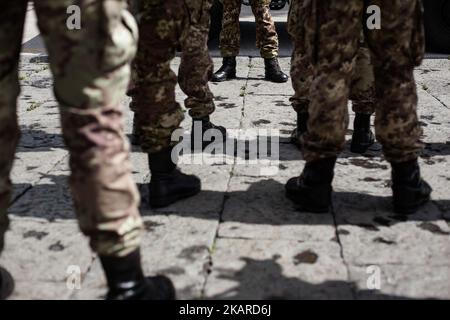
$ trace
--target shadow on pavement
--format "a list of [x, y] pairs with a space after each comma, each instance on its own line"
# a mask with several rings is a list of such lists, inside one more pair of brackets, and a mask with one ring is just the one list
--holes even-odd
[[[203, 203], [207, 200], [216, 199], [227, 202], [229, 209], [221, 218], [225, 220], [249, 224], [288, 225], [331, 225], [335, 223], [330, 214], [316, 214], [298, 211], [295, 205], [285, 197], [284, 184], [272, 179], [268, 179], [252, 183], [248, 181], [249, 187], [246, 191], [220, 192], [205, 190], [195, 196], [162, 209], [151, 209], [147, 202], [148, 193], [146, 184], [138, 184], [142, 197], [141, 212], [143, 216], [150, 216], [156, 214], [165, 214], [194, 217], [202, 219], [218, 219], [218, 212], [213, 210], [198, 212], [194, 209], [190, 210], [196, 202]], [[434, 205], [444, 211], [450, 208], [450, 200], [436, 200], [426, 205], [417, 213], [409, 216], [397, 215], [392, 212], [391, 197], [385, 197], [357, 192], [335, 192], [333, 198], [334, 210], [338, 224], [346, 224], [364, 227], [376, 231], [378, 226], [389, 226], [407, 221], [419, 221], [428, 222], [443, 219], [443, 212], [434, 209]], [[14, 184], [14, 189], [23, 192], [17, 194], [9, 211], [16, 216], [42, 218], [51, 221], [58, 219], [75, 219], [72, 200], [68, 185], [68, 175], [46, 175], [41, 178], [51, 180], [53, 184], [41, 184], [33, 186], [22, 184]], [[24, 194], [23, 190], [28, 190]]]
[[[36, 152], [49, 151], [55, 148], [66, 148], [61, 134], [49, 133], [39, 129], [27, 129], [22, 128], [21, 133], [21, 138], [17, 152]], [[279, 161], [287, 161], [304, 160], [299, 149], [290, 143], [290, 138], [286, 136], [267, 136], [257, 135], [255, 140], [240, 140], [236, 142], [242, 145], [246, 144], [245, 156], [238, 154], [241, 159], [251, 160], [256, 159], [248, 157], [249, 145], [255, 145], [259, 146], [258, 141], [263, 140], [268, 141], [268, 145], [267, 154], [270, 156], [272, 152], [270, 142], [278, 139], [279, 143], [278, 147], [280, 151]], [[363, 155], [353, 153], [349, 151], [350, 140], [347, 140], [343, 150], [339, 156], [340, 159], [353, 158], [364, 156], [366, 160], [353, 162], [354, 165], [369, 168], [375, 168], [381, 166], [370, 162], [382, 162], [382, 160], [373, 158], [382, 158], [382, 153], [381, 146], [377, 144], [373, 150], [369, 150]], [[428, 159], [433, 157], [450, 155], [450, 142], [444, 143], [426, 143], [424, 150], [421, 155], [421, 158]], [[140, 152], [140, 148], [133, 145], [132, 152]], [[271, 128], [247, 128], [257, 130], [274, 130]], [[289, 130], [280, 130], [281, 133], [286, 134]], [[383, 168], [387, 166], [387, 162], [384, 163]], [[261, 156], [258, 150], [257, 157]], [[262, 122], [266, 119], [260, 119]], [[132, 137], [128, 135], [129, 140]], [[227, 154], [225, 149], [223, 153]], [[264, 152], [262, 156], [267, 155]], [[201, 153], [197, 151], [193, 153]], [[237, 155], [236, 153], [230, 153], [232, 154]]]
[[334, 299], [343, 300], [359, 298], [364, 299], [386, 299], [390, 300], [411, 299], [407, 297], [384, 294], [375, 290], [358, 290], [353, 282], [341, 281], [328, 281], [317, 284], [310, 283], [299, 279], [295, 277], [288, 277], [283, 275], [283, 268], [277, 261], [277, 256], [271, 259], [261, 260], [256, 260], [245, 257], [240, 259], [246, 264], [243, 268], [237, 271], [235, 270], [217, 267], [214, 272], [218, 273], [216, 281], [225, 280], [238, 283], [233, 287], [219, 294], [208, 297], [208, 299], [268, 299], [272, 300], [323, 299]]

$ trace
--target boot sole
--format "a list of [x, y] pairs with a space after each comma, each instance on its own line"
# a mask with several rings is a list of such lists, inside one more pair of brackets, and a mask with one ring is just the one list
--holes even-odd
[[285, 80], [278, 81], [267, 77], [265, 77], [265, 80], [268, 81], [275, 83], [284, 83], [288, 82], [289, 79]]
[[228, 76], [224, 79], [212, 79], [211, 82], [224, 82], [229, 80], [236, 79], [236, 74]]
[[150, 196], [150, 200], [149, 203], [152, 208], [161, 208], [166, 207], [180, 200], [181, 200], [197, 195], [201, 190], [201, 186], [198, 187], [190, 192], [189, 192], [182, 194], [173, 195], [164, 197], [160, 197], [156, 198]]

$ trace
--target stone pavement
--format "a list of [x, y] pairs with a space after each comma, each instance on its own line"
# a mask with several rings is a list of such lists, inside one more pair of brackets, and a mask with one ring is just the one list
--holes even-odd
[[[280, 171], [275, 175], [263, 175], [257, 164], [238, 164], [238, 159], [228, 164], [182, 165], [183, 170], [200, 176], [203, 184], [202, 194], [164, 209], [151, 210], [144, 201], [141, 211], [145, 221], [145, 231], [142, 248], [145, 271], [150, 274], [163, 273], [174, 279], [180, 298], [230, 299], [299, 298], [341, 299], [374, 298], [450, 298], [450, 134], [450, 59], [429, 59], [416, 71], [420, 101], [420, 113], [427, 147], [421, 158], [423, 174], [434, 188], [433, 201], [418, 213], [407, 218], [393, 214], [390, 210], [389, 166], [375, 150], [366, 157], [344, 152], [338, 161], [334, 183], [334, 206], [331, 214], [317, 215], [300, 212], [284, 196], [284, 184], [290, 176], [299, 175], [304, 164], [299, 151], [288, 143], [288, 137], [295, 124], [295, 116], [288, 103], [292, 91], [291, 84], [274, 84], [263, 81], [263, 61], [258, 58], [238, 57], [239, 79], [231, 82], [210, 85], [216, 95], [217, 111], [213, 117], [214, 122], [231, 128], [250, 129], [279, 129]], [[66, 181], [68, 176], [67, 155], [61, 136], [57, 104], [51, 92], [52, 83], [48, 66], [24, 56], [20, 76], [23, 85], [19, 108], [22, 136], [13, 172], [15, 195], [10, 210], [12, 223], [0, 264], [11, 271], [18, 283], [13, 299], [100, 299], [106, 290], [99, 262], [90, 252], [86, 240], [78, 230]], [[135, 148], [132, 154], [135, 178], [144, 197], [149, 176], [145, 155]], [[81, 289], [68, 289], [67, 278], [72, 279], [70, 265], [81, 270]], [[280, 63], [286, 71], [289, 67], [289, 59], [283, 58]], [[380, 290], [371, 290], [371, 284], [376, 284], [379, 273]], [[126, 133], [130, 132], [130, 114], [128, 114]], [[177, 97], [181, 102], [184, 96], [178, 89]], [[191, 126], [188, 116], [183, 127]], [[221, 61], [215, 58], [216, 68]]]

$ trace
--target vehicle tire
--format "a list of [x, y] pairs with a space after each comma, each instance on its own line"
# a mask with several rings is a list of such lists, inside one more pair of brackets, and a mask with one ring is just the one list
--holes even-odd
[[450, 0], [424, 0], [425, 16], [425, 25], [427, 48], [428, 51], [443, 53], [450, 53]]
[[210, 41], [218, 39], [219, 37], [222, 26], [223, 8], [221, 2], [218, 0], [214, 0], [211, 10], [211, 20], [209, 37]]

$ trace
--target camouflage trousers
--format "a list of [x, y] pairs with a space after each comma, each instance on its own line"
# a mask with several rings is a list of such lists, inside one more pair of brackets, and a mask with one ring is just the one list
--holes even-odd
[[[278, 56], [278, 51], [279, 47], [278, 38], [274, 22], [269, 11], [270, 0], [250, 0], [252, 11], [255, 17], [256, 27], [256, 45], [260, 50], [261, 58], [272, 58]], [[221, 55], [224, 57], [236, 56], [239, 54], [240, 44], [240, 33], [239, 16], [240, 16], [242, 0], [220, 0], [223, 5], [223, 9], [222, 30], [220, 36], [220, 45]]]
[[[124, 135], [122, 120], [123, 109], [120, 104], [129, 81], [130, 71], [129, 64], [136, 51], [137, 28], [132, 17], [126, 10], [126, 1], [114, 0], [104, 1], [40, 0], [34, 2], [39, 27], [49, 54], [50, 67], [54, 78], [54, 93], [59, 101], [63, 136], [70, 154], [71, 177], [69, 181], [74, 200], [74, 204], [81, 230], [89, 237], [92, 249], [100, 255], [123, 256], [136, 249], [140, 243], [142, 223], [138, 209], [139, 195], [131, 174], [128, 143]], [[9, 177], [19, 136], [16, 101], [20, 91], [18, 76], [18, 67], [24, 22], [28, 4], [28, 0], [3, 1], [0, 5], [0, 103], [0, 245], [3, 248], [3, 237], [8, 225], [6, 211], [11, 198], [12, 184]], [[81, 29], [68, 30], [67, 21], [67, 8], [72, 5], [79, 5], [82, 25]]]
[[[191, 0], [140, 0], [137, 16], [140, 34], [137, 57], [134, 62], [134, 70], [133, 74], [134, 88], [128, 93], [132, 98], [131, 108], [136, 114], [136, 120], [143, 152], [154, 153], [174, 144], [171, 140], [172, 134], [179, 126], [184, 117], [183, 111], [175, 99], [175, 89], [177, 82], [186, 94], [185, 105], [191, 117], [197, 119], [210, 115], [215, 110], [214, 97], [208, 85], [213, 73], [213, 63], [207, 48], [212, 0], [203, 1]], [[182, 49], [181, 60], [177, 77], [169, 65], [174, 58], [178, 47]]]
[[331, 0], [327, 1], [309, 0], [305, 3], [306, 11], [304, 34], [306, 53], [313, 65], [314, 74], [309, 95], [310, 99], [308, 133], [303, 137], [304, 157], [308, 161], [337, 156], [344, 146], [348, 120], [347, 104], [354, 71], [355, 59], [359, 46], [361, 23], [361, 17], [365, 11], [365, 3], [378, 6], [381, 10], [381, 29], [365, 30], [365, 37], [371, 52], [371, 57], [374, 68], [376, 99], [376, 113], [375, 126], [377, 139], [382, 144], [385, 157], [388, 161], [399, 163], [417, 158], [423, 147], [420, 137], [422, 132], [418, 122], [417, 109], [417, 92], [413, 73], [414, 67], [421, 63], [424, 53], [423, 7], [419, 0]]
[[[306, 52], [304, 35], [305, 37], [304, 22], [307, 14], [305, 5], [306, 0], [292, 0], [290, 6], [288, 18], [288, 31], [292, 39], [294, 47], [291, 62], [291, 76], [294, 94], [290, 100], [295, 111], [307, 113], [310, 102], [309, 95], [314, 73], [313, 66]], [[355, 113], [371, 114], [375, 112], [375, 95], [373, 67], [370, 56], [370, 51], [364, 39], [363, 26], [361, 19], [361, 39], [356, 58], [355, 68], [350, 88], [350, 100], [352, 100], [352, 108]]]

